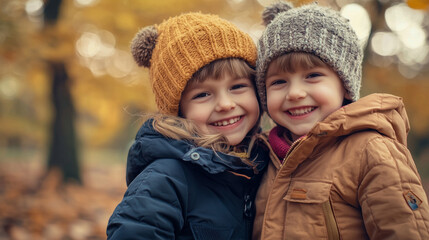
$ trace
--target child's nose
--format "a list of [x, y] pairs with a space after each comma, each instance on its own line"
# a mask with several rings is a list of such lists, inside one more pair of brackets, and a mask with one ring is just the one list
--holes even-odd
[[291, 84], [288, 91], [286, 98], [287, 100], [292, 101], [298, 100], [304, 98], [307, 94], [304, 88], [298, 84]]
[[231, 97], [227, 96], [223, 96], [219, 98], [216, 105], [215, 110], [219, 112], [222, 111], [228, 111], [235, 108], [236, 106], [236, 104]]

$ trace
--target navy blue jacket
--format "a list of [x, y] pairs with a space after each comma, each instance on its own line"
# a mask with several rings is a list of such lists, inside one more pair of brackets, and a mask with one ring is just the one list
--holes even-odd
[[269, 156], [263, 148], [254, 147], [250, 157], [254, 160], [260, 173], [255, 175], [252, 168], [245, 164], [237, 157], [220, 153], [216, 153], [209, 149], [194, 146], [188, 142], [170, 139], [163, 136], [153, 129], [149, 120], [141, 128], [137, 134], [135, 141], [129, 151], [127, 166], [127, 182], [128, 188], [122, 200], [116, 208], [109, 220], [107, 228], [108, 239], [202, 239], [207, 240], [250, 239], [254, 215], [254, 209], [253, 202], [258, 185]]

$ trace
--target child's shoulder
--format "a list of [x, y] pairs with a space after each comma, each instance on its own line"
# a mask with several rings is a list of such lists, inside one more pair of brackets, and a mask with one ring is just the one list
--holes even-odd
[[380, 163], [389, 159], [397, 161], [406, 161], [408, 154], [405, 153], [409, 152], [406, 146], [391, 138], [380, 133], [375, 130], [368, 130], [364, 131], [357, 132], [346, 137], [342, 140], [340, 144], [342, 144], [349, 156], [353, 155], [358, 158], [367, 162], [367, 164], [372, 164], [376, 165]]
[[366, 148], [369, 144], [377, 142], [384, 141], [384, 139], [389, 139], [388, 137], [382, 134], [374, 129], [367, 129], [365, 130], [357, 131], [350, 134], [344, 136], [339, 139], [338, 142], [341, 146], [342, 145], [348, 146], [349, 150], [356, 149], [362, 151], [366, 150]]

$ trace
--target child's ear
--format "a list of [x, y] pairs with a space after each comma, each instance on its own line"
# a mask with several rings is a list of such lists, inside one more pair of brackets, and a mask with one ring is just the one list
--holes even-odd
[[346, 91], [344, 97], [344, 98], [348, 100], [352, 100], [352, 98], [351, 98], [349, 93]]
[[344, 95], [343, 103], [342, 106], [348, 105], [349, 104], [353, 102], [349, 94], [346, 92]]

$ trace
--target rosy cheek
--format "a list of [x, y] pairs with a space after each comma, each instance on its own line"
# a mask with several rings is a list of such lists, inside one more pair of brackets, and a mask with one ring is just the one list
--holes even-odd
[[193, 114], [192, 115], [188, 115], [188, 117], [187, 118], [194, 121], [195, 122], [200, 125], [201, 124], [206, 122], [204, 118], [201, 117], [201, 115]]
[[189, 111], [186, 118], [192, 120], [199, 125], [206, 125], [208, 120], [210, 116], [210, 114], [206, 109], [208, 108], [204, 107], [196, 106], [191, 106], [191, 111]]

